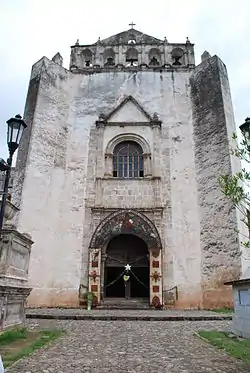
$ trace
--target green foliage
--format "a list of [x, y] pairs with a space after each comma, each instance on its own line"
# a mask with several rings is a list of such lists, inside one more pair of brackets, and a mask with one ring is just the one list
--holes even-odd
[[0, 335], [0, 349], [4, 366], [5, 368], [9, 366], [16, 361], [31, 354], [36, 350], [51, 342], [61, 336], [65, 332], [61, 330], [47, 330], [33, 331], [29, 331], [25, 328], [20, 329], [15, 329], [7, 331]]
[[19, 329], [14, 329], [8, 330], [0, 334], [0, 346], [7, 344], [20, 339], [25, 339], [27, 335], [27, 329], [25, 328], [21, 328]]
[[[219, 178], [219, 184], [221, 188], [222, 193], [232, 202], [232, 205], [240, 211], [242, 217], [241, 219], [244, 224], [248, 227], [250, 233], [250, 196], [248, 190], [250, 190], [250, 172], [243, 168], [242, 170], [234, 175], [227, 174], [223, 175]], [[249, 164], [250, 163], [249, 156], [250, 151], [248, 143], [249, 143], [249, 139], [244, 135], [242, 141], [238, 143], [238, 138], [235, 132], [232, 137], [235, 145], [231, 152], [234, 156], [245, 162]], [[244, 236], [244, 240], [242, 243], [243, 246], [250, 248], [250, 243], [249, 236]]]
[[223, 350], [227, 353], [235, 358], [242, 360], [250, 365], [250, 339], [239, 339], [235, 336], [227, 334], [229, 333], [218, 331], [199, 331], [198, 334], [200, 337], [206, 340], [211, 344], [216, 347]]

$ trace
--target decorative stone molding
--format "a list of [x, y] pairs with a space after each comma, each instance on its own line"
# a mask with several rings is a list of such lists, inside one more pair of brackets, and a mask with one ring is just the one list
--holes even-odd
[[[122, 100], [117, 107], [114, 108], [111, 112], [106, 115], [102, 113], [100, 114], [98, 119], [96, 122], [96, 127], [113, 126], [127, 126], [125, 125], [134, 126], [157, 126], [161, 127], [162, 122], [160, 119], [158, 114], [156, 112], [152, 117], [144, 108], [133, 96], [129, 95]], [[115, 114], [119, 112], [128, 102], [130, 102], [137, 108], [140, 113], [142, 113], [143, 118], [131, 120], [127, 121], [128, 120], [122, 121], [113, 121], [112, 118]]]
[[32, 289], [28, 287], [24, 286], [7, 286], [0, 285], [0, 331], [8, 327], [23, 324], [25, 320], [25, 312], [26, 300], [30, 293]]
[[140, 145], [143, 151], [144, 167], [144, 177], [148, 177], [152, 176], [152, 172], [151, 155], [150, 147], [147, 141], [141, 136], [137, 134], [133, 133], [124, 133], [116, 136], [112, 139], [109, 142], [106, 148], [105, 159], [105, 172], [104, 174], [107, 178], [107, 176], [112, 177], [113, 175], [113, 156], [114, 150], [117, 145], [122, 142], [129, 141], [133, 141]]
[[[5, 208], [3, 224], [6, 225], [11, 225], [15, 226], [14, 221], [14, 219], [18, 212], [20, 211], [19, 208], [8, 200], [7, 199]], [[2, 197], [2, 196], [0, 196], [0, 203], [1, 205]]]
[[97, 303], [98, 304], [100, 303], [101, 293], [100, 285], [101, 285], [100, 281], [101, 259], [101, 249], [91, 249], [89, 253], [89, 292], [93, 293], [93, 297], [94, 296]]
[[110, 214], [100, 222], [95, 231], [90, 242], [89, 253], [89, 291], [93, 293], [98, 303], [102, 300], [104, 293], [104, 277], [106, 256], [105, 250], [107, 242], [115, 236], [121, 234], [134, 234], [141, 238], [146, 242], [149, 249], [149, 257], [150, 295], [150, 305], [157, 308], [163, 306], [162, 293], [162, 251], [161, 240], [157, 229], [152, 221], [145, 215], [134, 210], [119, 210]]
[[155, 247], [150, 250], [150, 304], [154, 307], [156, 308], [160, 307], [159, 308], [163, 306], [162, 287], [162, 251]]
[[161, 240], [157, 229], [152, 221], [144, 214], [133, 209], [120, 209], [115, 212], [110, 214], [99, 224], [94, 233], [91, 240], [90, 245], [90, 249], [94, 249], [96, 250], [103, 246], [113, 237], [117, 235], [126, 233], [131, 234], [135, 234], [144, 240], [147, 244], [149, 249], [154, 248], [157, 252], [161, 250]]
[[127, 141], [133, 141], [137, 143], [141, 146], [142, 149], [144, 154], [151, 155], [150, 147], [147, 141], [141, 136], [137, 134], [133, 133], [124, 133], [116, 136], [112, 139], [109, 142], [106, 148], [106, 152], [105, 155], [111, 154], [113, 155], [114, 150], [117, 145], [122, 142]]

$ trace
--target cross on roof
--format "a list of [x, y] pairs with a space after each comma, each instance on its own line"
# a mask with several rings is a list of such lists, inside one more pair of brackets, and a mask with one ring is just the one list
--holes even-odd
[[132, 22], [129, 24], [129, 27], [130, 25], [133, 30], [133, 26], [137, 25]]

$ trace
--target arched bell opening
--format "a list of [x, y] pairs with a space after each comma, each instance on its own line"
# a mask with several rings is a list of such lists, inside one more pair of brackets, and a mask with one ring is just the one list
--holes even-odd
[[149, 253], [147, 243], [141, 238], [132, 234], [120, 234], [120, 235], [113, 237], [109, 242], [106, 249], [106, 256], [104, 274], [104, 294], [105, 298], [113, 298], [140, 299], [149, 300], [150, 284], [150, 276]]
[[128, 49], [126, 53], [126, 60], [127, 64], [126, 65], [127, 67], [132, 66], [138, 66], [138, 53], [137, 49], [136, 49], [132, 47]]

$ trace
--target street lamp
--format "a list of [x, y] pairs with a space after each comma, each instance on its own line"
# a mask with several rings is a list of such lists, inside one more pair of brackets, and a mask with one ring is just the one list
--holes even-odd
[[2, 197], [0, 213], [0, 238], [1, 235], [3, 224], [5, 208], [7, 199], [9, 182], [10, 176], [13, 157], [14, 153], [18, 147], [24, 130], [27, 126], [26, 124], [20, 115], [17, 115], [13, 118], [11, 118], [6, 122], [8, 126], [7, 133], [7, 141], [9, 153], [9, 157], [6, 162], [2, 159], [0, 159], [0, 171], [6, 172], [3, 191], [2, 193]]
[[247, 148], [250, 153], [250, 117], [248, 117], [244, 120], [246, 121], [241, 125], [239, 127], [243, 135], [244, 139], [247, 143]]

